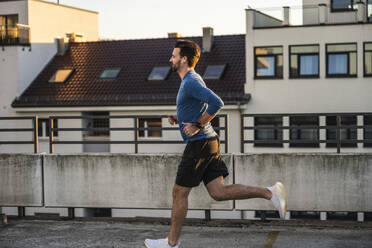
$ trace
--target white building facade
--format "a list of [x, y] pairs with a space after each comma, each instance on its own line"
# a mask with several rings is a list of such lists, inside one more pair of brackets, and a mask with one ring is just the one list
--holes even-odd
[[[366, 0], [354, 5], [352, 1], [335, 1], [303, 1], [303, 25], [293, 25], [289, 22], [291, 11], [287, 6], [283, 8], [283, 21], [253, 9], [246, 9], [246, 80], [245, 91], [252, 96], [251, 101], [247, 104], [244, 113], [249, 114], [269, 114], [261, 117], [247, 116], [244, 120], [244, 126], [250, 127], [259, 126], [278, 126], [282, 125], [288, 128], [272, 130], [244, 130], [245, 140], [277, 140], [277, 144], [263, 144], [245, 143], [244, 152], [335, 152], [335, 144], [320, 143], [315, 140], [328, 140], [335, 137], [337, 131], [327, 130], [319, 127], [327, 125], [336, 125], [336, 116], [327, 116], [333, 113], [338, 114], [343, 114], [341, 125], [371, 125], [371, 116], [367, 114], [372, 112], [372, 102], [370, 96], [372, 89], [372, 62], [371, 58], [372, 38], [372, 28], [371, 7]], [[352, 127], [341, 130], [341, 139], [349, 140], [354, 139], [371, 139], [371, 128], [364, 129]], [[370, 144], [350, 142], [342, 152], [371, 152]], [[296, 140], [314, 140], [313, 144], [302, 144], [280, 143], [281, 140]], [[288, 130], [289, 125], [299, 127], [303, 125], [313, 125], [313, 128], [298, 130]], [[313, 114], [309, 116], [290, 116], [294, 114]], [[283, 114], [275, 116], [270, 114]]]

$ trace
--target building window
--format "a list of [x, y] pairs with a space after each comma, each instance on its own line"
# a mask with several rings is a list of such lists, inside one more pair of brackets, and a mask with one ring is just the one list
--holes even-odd
[[[44, 138], [49, 137], [50, 133], [50, 123], [49, 119], [38, 118], [38, 137]], [[53, 128], [58, 128], [58, 121], [55, 119], [53, 119]], [[54, 137], [58, 137], [58, 131], [54, 131]]]
[[49, 83], [62, 83], [66, 82], [71, 75], [73, 71], [72, 69], [60, 69], [56, 71], [51, 78], [50, 77]]
[[308, 45], [304, 46], [303, 45], [299, 46], [290, 46], [290, 78], [313, 77], [319, 77], [319, 45]]
[[353, 44], [331, 44], [333, 45], [328, 44], [326, 47], [327, 67], [327, 77], [357, 77], [357, 46], [354, 42]]
[[18, 15], [4, 15], [0, 16], [0, 40], [2, 44], [14, 44], [18, 36], [18, 30], [17, 26], [18, 22]]
[[[139, 130], [139, 137], [147, 138], [152, 137], [162, 137], [162, 132], [161, 128], [162, 126], [162, 122], [161, 118], [139, 118], [139, 128], [141, 129], [145, 128], [145, 129], [146, 130]], [[146, 129], [146, 128], [156, 128], [154, 129]]]
[[101, 73], [100, 78], [101, 79], [115, 79], [118, 75], [121, 69], [119, 68], [112, 68], [110, 69], [106, 69]]
[[354, 1], [352, 0], [331, 0], [331, 9], [333, 12], [340, 11], [349, 11], [354, 9], [353, 7]]
[[364, 115], [364, 126], [369, 125], [371, 125], [371, 127], [364, 128], [364, 140], [370, 139], [369, 140], [371, 141], [368, 141], [364, 142], [364, 147], [372, 147], [372, 115]]
[[207, 79], [206, 80], [210, 79], [214, 80], [213, 79], [217, 80], [221, 78], [225, 69], [226, 65], [208, 65], [203, 76], [203, 79]]
[[218, 136], [220, 136], [220, 129], [219, 131], [220, 125], [220, 118], [218, 117], [214, 117], [211, 122], [211, 124]]
[[[357, 125], [357, 117], [355, 116], [341, 116], [341, 127], [340, 138], [342, 142], [341, 141], [341, 147], [357, 147], [357, 143], [356, 141], [350, 142], [350, 140], [356, 140], [357, 138], [357, 128], [351, 127], [342, 128], [342, 126], [349, 125]], [[327, 127], [326, 136], [327, 141], [331, 140], [336, 143], [327, 142], [326, 145], [328, 147], [337, 147], [337, 139], [336, 141], [337, 133], [337, 120], [336, 116], [327, 116], [326, 119], [326, 123]]]
[[255, 134], [254, 132], [255, 138], [255, 146], [258, 147], [282, 147], [283, 145], [282, 140], [283, 142], [283, 134], [282, 129], [275, 129], [272, 127], [281, 127], [282, 125], [282, 117], [255, 117], [254, 120], [255, 127], [263, 128], [261, 129], [255, 129]]
[[[319, 147], [319, 133], [318, 129], [319, 125], [318, 118], [317, 116], [294, 116], [289, 118], [291, 130], [290, 131], [290, 147]], [[305, 127], [307, 126], [317, 126], [315, 127]], [[292, 142], [294, 141], [298, 141], [296, 143]], [[291, 129], [293, 128], [299, 128], [297, 129]], [[301, 142], [301, 141], [306, 141], [302, 143]]]
[[[85, 123], [84, 126], [87, 128], [109, 128], [110, 126], [110, 121], [108, 118], [104, 118], [105, 116], [109, 116], [109, 112], [85, 112], [84, 111], [83, 116], [88, 116], [92, 118], [88, 118], [84, 119]], [[85, 136], [109, 136], [110, 134], [110, 130], [101, 130], [97, 129], [99, 130], [87, 130], [85, 134]]]
[[283, 78], [283, 48], [280, 46], [276, 47], [256, 47], [255, 50], [255, 79], [264, 78]]
[[367, 3], [367, 13], [368, 21], [370, 21], [371, 23], [372, 17], [372, 0], [368, 0]]
[[364, 43], [364, 76], [372, 76], [372, 42], [368, 43]]
[[148, 80], [150, 81], [154, 81], [165, 80], [168, 76], [170, 72], [170, 66], [165, 66], [161, 67], [154, 67], [151, 72], [149, 76], [148, 75]]

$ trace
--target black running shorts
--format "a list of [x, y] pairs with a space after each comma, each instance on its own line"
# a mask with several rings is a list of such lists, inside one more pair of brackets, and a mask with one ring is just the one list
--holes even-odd
[[206, 185], [213, 180], [221, 176], [225, 177], [229, 174], [227, 168], [225, 164], [222, 160], [220, 154], [220, 144], [218, 138], [214, 136], [214, 138], [198, 140], [192, 141], [187, 144], [184, 151], [181, 162], [178, 168], [176, 180], [176, 184], [180, 186], [189, 187], [194, 187], [199, 185], [202, 179], [205, 185]]

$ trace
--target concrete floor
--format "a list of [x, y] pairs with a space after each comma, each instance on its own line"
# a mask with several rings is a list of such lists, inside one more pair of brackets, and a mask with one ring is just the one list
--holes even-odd
[[[248, 221], [231, 223], [221, 222], [211, 222], [207, 225], [202, 223], [188, 223], [184, 226], [181, 241], [183, 248], [195, 248], [208, 247], [214, 248], [279, 247], [318, 247], [351, 247], [355, 248], [364, 247], [372, 247], [372, 222], [359, 223], [355, 222], [327, 221], [323, 222], [290, 221]], [[126, 247], [131, 248], [144, 247], [143, 242], [145, 238], [161, 238], [165, 237], [169, 228], [166, 221], [137, 221], [133, 222], [105, 220], [58, 220], [24, 219], [13, 218], [8, 220], [8, 225], [0, 225], [0, 248], [23, 248], [30, 247], [34, 248], [69, 247], [94, 247], [113, 248]]]

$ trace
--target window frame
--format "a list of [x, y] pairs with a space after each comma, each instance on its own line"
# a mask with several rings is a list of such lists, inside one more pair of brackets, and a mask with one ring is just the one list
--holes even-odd
[[[48, 118], [38, 118], [38, 138], [43, 139], [49, 139], [50, 135], [49, 131], [50, 127], [49, 128], [50, 119]], [[58, 121], [57, 119], [53, 119], [53, 126], [54, 128], [58, 128]], [[54, 133], [53, 137], [58, 137], [59, 135], [58, 131], [54, 131]], [[45, 123], [45, 134], [44, 132], [44, 128], [43, 123]], [[41, 127], [41, 131], [40, 133], [40, 129]]]
[[[169, 66], [154, 66], [151, 71], [147, 78], [147, 81], [165, 81], [167, 79], [171, 72], [171, 67]], [[166, 74], [163, 79], [151, 79], [150, 77], [154, 71], [155, 69], [156, 68], [168, 68], [168, 70]]]
[[[109, 68], [103, 69], [99, 76], [99, 79], [102, 80], [110, 80], [117, 79], [122, 69], [121, 67], [114, 67], [116, 68], [112, 67], [114, 68]], [[106, 71], [108, 70], [118, 70], [118, 71], [115, 77], [102, 77], [102, 74]]]
[[[262, 130], [273, 130], [274, 132], [274, 140], [282, 141], [283, 142], [275, 143], [269, 143], [271, 142], [265, 143], [255, 143], [255, 141], [259, 139], [256, 138], [258, 132], [261, 130], [259, 129], [254, 129], [254, 144], [253, 142], [254, 147], [263, 147], [261, 148], [269, 147], [273, 147], [277, 148], [284, 147], [283, 136], [283, 129], [277, 129], [275, 128], [271, 129], [267, 128], [269, 129], [260, 129]], [[283, 127], [283, 117], [281, 116], [257, 116], [255, 117], [254, 118], [254, 127], [256, 127], [257, 126], [256, 121], [257, 123], [256, 118], [281, 118], [281, 124], [277, 125], [274, 125], [274, 127], [280, 126]], [[270, 125], [272, 124], [263, 124], [265, 126]], [[280, 137], [279, 132], [281, 132], [281, 140]]]
[[366, 71], [366, 52], [371, 52], [372, 54], [372, 50], [370, 50], [366, 51], [366, 44], [371, 44], [372, 46], [372, 41], [367, 41], [369, 42], [363, 42], [363, 76], [366, 77], [372, 77], [372, 71], [371, 74], [367, 74]]
[[[281, 45], [277, 45], [279, 46], [259, 46], [253, 47], [254, 61], [254, 78], [255, 80], [268, 79], [283, 79], [284, 69], [283, 50], [283, 46]], [[257, 57], [274, 57], [274, 76], [258, 76], [257, 73], [257, 61], [258, 63]], [[256, 53], [256, 49], [258, 48], [282, 48], [282, 52], [279, 54], [269, 54], [257, 55]], [[282, 69], [281, 76], [278, 76], [278, 69], [277, 64], [278, 60], [278, 56], [282, 56]]]
[[[300, 127], [299, 129], [289, 129], [289, 147], [294, 148], [319, 148], [320, 146], [319, 139], [320, 135], [319, 122], [319, 116], [313, 115], [309, 116], [289, 116], [289, 126], [290, 128], [293, 126], [297, 125], [297, 127]], [[302, 130], [307, 129], [316, 130], [316, 138], [318, 138], [311, 143], [310, 142], [302, 143], [294, 143], [290, 141], [293, 140], [306, 140], [307, 142], [307, 139], [294, 139], [290, 136], [292, 136], [292, 130], [294, 130], [298, 132], [297, 136], [301, 135], [302, 131]], [[305, 117], [303, 118], [310, 117], [317, 118], [317, 124], [315, 124], [313, 125], [318, 127], [310, 128], [301, 128], [301, 127], [301, 125], [297, 124], [292, 124], [291, 117]], [[314, 124], [302, 124], [305, 126], [309, 126]]]
[[334, 1], [336, 0], [330, 0], [330, 4], [331, 8], [330, 7], [331, 12], [348, 12], [357, 11], [354, 7], [354, 0], [350, 0], [350, 2], [351, 8], [334, 8]]
[[[216, 65], [218, 64], [214, 64], [212, 65], [207, 65], [207, 66], [204, 72], [202, 77], [204, 81], [205, 80], [220, 80], [223, 76], [225, 72], [227, 65], [228, 64], [224, 64]], [[219, 75], [219, 77], [207, 77], [207, 78], [205, 77], [209, 66], [210, 67], [212, 66], [222, 66], [222, 69]]]
[[[346, 139], [342, 139], [345, 140], [349, 140], [352, 139], [352, 133], [353, 129], [356, 135], [356, 140], [358, 136], [358, 129], [356, 128], [348, 128], [342, 127], [344, 125], [357, 125], [357, 115], [341, 115], [340, 114], [341, 118], [341, 133], [343, 129], [346, 129]], [[333, 148], [337, 147], [337, 143], [331, 143], [327, 142], [328, 140], [332, 140], [329, 138], [329, 132], [336, 132], [335, 136], [337, 139], [337, 128], [335, 129], [326, 129], [326, 144], [326, 148]], [[326, 126], [337, 126], [337, 116], [329, 115], [331, 116], [326, 116]], [[358, 146], [357, 140], [353, 143], [343, 143], [341, 142], [341, 147], [344, 148], [357, 148]], [[355, 122], [354, 124], [346, 123], [348, 124], [343, 124], [343, 118], [346, 117], [353, 117], [355, 118]], [[332, 117], [336, 118], [335, 123], [336, 124], [328, 124], [327, 117]], [[341, 137], [339, 138], [342, 140]]]
[[[71, 68], [64, 68], [60, 69], [57, 69], [54, 73], [50, 78], [48, 81], [49, 84], [63, 84], [69, 81], [69, 80], [75, 71], [75, 69]], [[58, 71], [66, 71], [68, 70], [70, 71], [68, 75], [65, 77], [63, 81], [51, 81], [53, 77], [55, 77]]]
[[[363, 115], [363, 126], [370, 125], [372, 125], [372, 115], [367, 115]], [[366, 129], [372, 133], [372, 128], [364, 128], [363, 131], [363, 138], [365, 141], [367, 134], [366, 136], [367, 131]], [[369, 148], [372, 147], [372, 142], [363, 141], [363, 147]], [[369, 116], [371, 119], [371, 123], [367, 124], [366, 121], [366, 117]]]
[[[160, 132], [160, 136], [149, 136], [149, 132], [152, 130], [138, 130], [138, 138], [141, 139], [162, 139], [163, 137], [163, 129], [162, 131], [163, 126], [162, 122], [162, 118], [158, 117], [160, 118], [139, 117], [138, 120], [138, 128], [148, 128], [149, 127], [147, 123], [148, 123], [148, 120], [159, 119], [160, 119], [160, 130], [155, 130], [153, 131], [158, 131]], [[141, 120], [144, 120], [144, 126], [142, 127], [141, 126], [140, 124]], [[143, 132], [143, 136], [142, 137], [141, 132]]]
[[[289, 79], [312, 78], [320, 78], [320, 48], [319, 44], [302, 44], [300, 45], [289, 45]], [[300, 75], [300, 73], [297, 74], [299, 75], [292, 75], [291, 70], [291, 64], [292, 58], [291, 60], [292, 55], [298, 55], [297, 57], [298, 71], [300, 71], [301, 65], [300, 60], [300, 56], [303, 55], [317, 55], [318, 57], [318, 73], [315, 75]], [[292, 54], [291, 52], [291, 48], [294, 47], [300, 47], [302, 46], [317, 46], [318, 48], [318, 53], [298, 53]]]
[[[326, 55], [326, 78], [357, 78], [358, 76], [358, 55], [357, 51], [358, 49], [358, 45], [356, 42], [352, 42], [350, 43], [326, 43], [326, 47], [325, 51]], [[347, 73], [345, 74], [329, 74], [329, 60], [328, 55], [335, 55], [338, 54], [346, 54], [347, 56]], [[356, 45], [356, 50], [354, 51], [348, 51], [332, 52], [328, 52], [328, 46], [330, 45]], [[356, 55], [356, 62], [355, 60], [356, 68], [356, 74], [350, 74], [350, 53], [355, 53]]]

